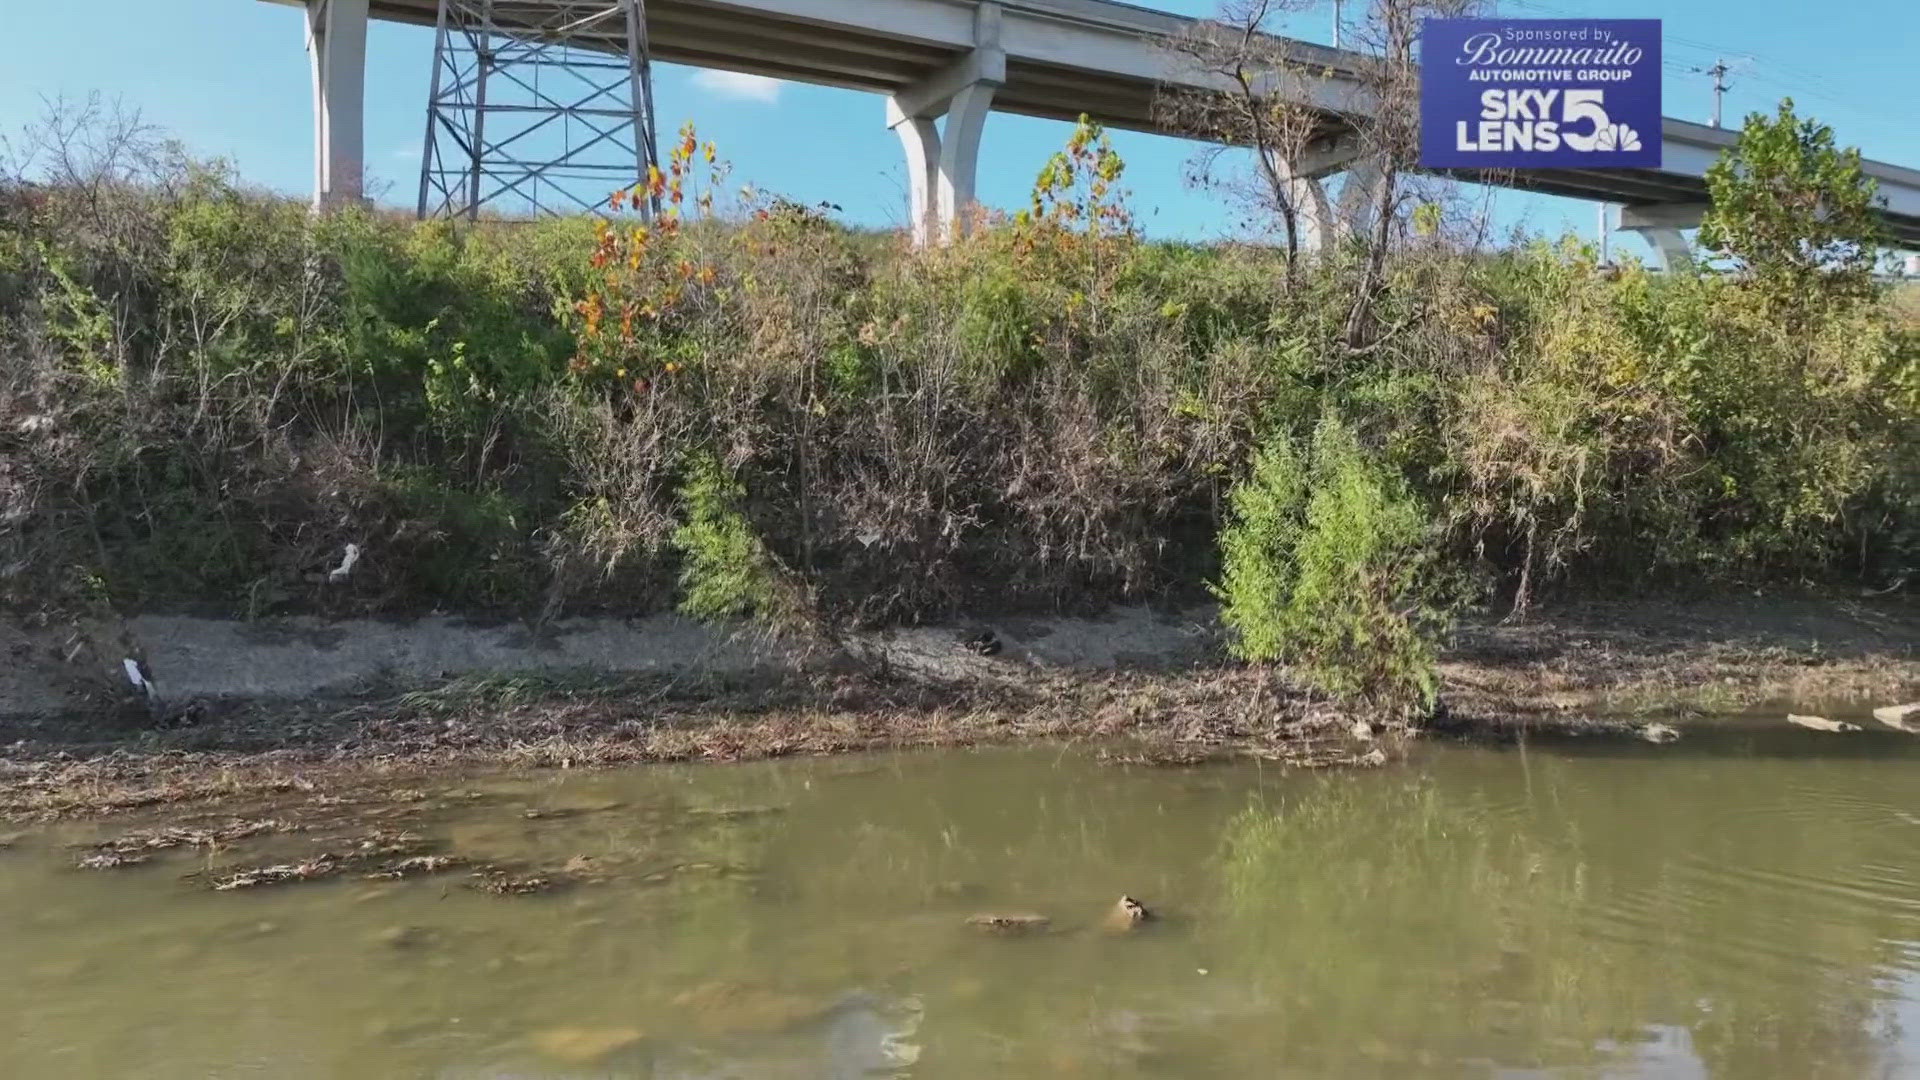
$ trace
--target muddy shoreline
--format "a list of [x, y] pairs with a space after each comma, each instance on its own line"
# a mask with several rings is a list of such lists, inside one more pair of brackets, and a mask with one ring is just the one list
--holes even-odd
[[[469, 673], [413, 687], [289, 700], [234, 697], [197, 703], [157, 720], [124, 693], [86, 709], [0, 717], [0, 817], [41, 818], [187, 803], [415, 787], [422, 778], [457, 772], [603, 767], [648, 762], [755, 758], [1045, 739], [1097, 743], [1114, 762], [1180, 764], [1244, 755], [1305, 767], [1384, 764], [1404, 750], [1403, 740], [1370, 730], [1272, 672], [1250, 671], [1211, 658], [1191, 612], [1147, 622], [1127, 614], [1125, 649], [1099, 652], [1100, 625], [1079, 626], [1065, 658], [1043, 656], [1014, 630], [1007, 649], [981, 656], [976, 632], [926, 631], [902, 654], [865, 654], [859, 661], [782, 667], [741, 663], [711, 671]], [[1888, 702], [1920, 699], [1920, 606], [1907, 601], [1743, 599], [1699, 603], [1590, 603], [1461, 622], [1442, 659], [1443, 710], [1422, 736], [1504, 740], [1528, 734], [1636, 737], [1648, 722], [1812, 709], [1847, 720]]]

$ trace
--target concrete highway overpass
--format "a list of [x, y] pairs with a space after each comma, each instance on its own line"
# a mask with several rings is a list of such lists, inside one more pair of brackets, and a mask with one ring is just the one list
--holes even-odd
[[[994, 110], [1069, 121], [1084, 113], [1112, 128], [1165, 133], [1154, 104], [1162, 87], [1220, 88], [1178, 64], [1158, 43], [1187, 31], [1192, 19], [1112, 0], [645, 0], [649, 52], [659, 60], [873, 92], [885, 97], [887, 124], [899, 134], [906, 155], [917, 234], [922, 241], [958, 224], [972, 199], [980, 143], [986, 115]], [[270, 0], [304, 7], [315, 78], [316, 202], [358, 199], [364, 167], [365, 34], [369, 18], [434, 26], [437, 0]], [[1640, 232], [1669, 260], [1687, 252], [1679, 229], [1696, 226], [1707, 202], [1704, 173], [1737, 133], [1669, 118], [1664, 121], [1662, 168], [1455, 174], [1461, 179], [1622, 205], [1621, 228]], [[1341, 207], [1330, 206], [1322, 182], [1329, 174], [1366, 165], [1351, 155], [1329, 153], [1293, 177], [1309, 230], [1328, 240], [1366, 213], [1364, 183], [1347, 183]], [[1293, 41], [1298, 60], [1326, 73], [1303, 90], [1337, 132], [1339, 115], [1365, 111], [1365, 95], [1351, 75], [1353, 54]], [[1897, 246], [1920, 250], [1920, 171], [1870, 160], [1864, 170], [1880, 184], [1882, 215]]]

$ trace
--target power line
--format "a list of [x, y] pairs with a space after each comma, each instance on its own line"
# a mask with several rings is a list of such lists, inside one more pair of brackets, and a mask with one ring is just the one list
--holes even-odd
[[[1662, 41], [1670, 53], [1676, 46], [1680, 51], [1700, 53], [1703, 64], [1706, 56], [1715, 59], [1711, 66], [1692, 66], [1680, 60], [1663, 59], [1663, 70], [1678, 76], [1714, 73], [1716, 68], [1726, 67], [1726, 71], [1716, 77], [1715, 100], [1716, 114], [1722, 110], [1725, 87], [1718, 85], [1724, 75], [1744, 71], [1749, 77], [1786, 91], [1791, 95], [1816, 99], [1831, 105], [1886, 119], [1897, 119], [1884, 102], [1858, 96], [1855, 91], [1836, 84], [1828, 74], [1803, 69], [1773, 57], [1666, 32], [1663, 28]], [[1588, 17], [1584, 14], [1544, 0], [1504, 0], [1504, 5], [1560, 17]], [[1730, 64], [1725, 58], [1730, 56], [1736, 58]]]

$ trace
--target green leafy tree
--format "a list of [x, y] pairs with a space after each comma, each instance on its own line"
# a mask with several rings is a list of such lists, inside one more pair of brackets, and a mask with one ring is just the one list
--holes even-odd
[[1705, 175], [1712, 202], [1699, 234], [1700, 243], [1747, 274], [1750, 282], [1791, 318], [1802, 321], [1837, 304], [1845, 306], [1871, 297], [1881, 231], [1875, 212], [1878, 184], [1863, 172], [1858, 148], [1838, 149], [1830, 126], [1797, 116], [1791, 99], [1783, 99], [1774, 118], [1758, 113], [1748, 116], [1739, 140]]

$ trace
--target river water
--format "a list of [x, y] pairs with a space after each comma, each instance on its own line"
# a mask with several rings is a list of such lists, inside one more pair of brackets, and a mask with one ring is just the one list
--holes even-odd
[[[125, 819], [28, 830], [0, 854], [0, 1075], [16, 1078], [389, 1077], [481, 1078], [1494, 1077], [1920, 1078], [1920, 738], [1727, 732], [1664, 746], [1421, 747], [1406, 766], [1328, 776], [1238, 764], [1176, 769], [1113, 765], [1086, 748], [1030, 748], [465, 779], [382, 806], [319, 796], [280, 810], [300, 831], [159, 851], [144, 865], [77, 870], [89, 844], [142, 823]], [[371, 862], [314, 882], [212, 891], [241, 866], [310, 859], [376, 827], [423, 849], [569, 885], [533, 895], [491, 895], [466, 866], [395, 880], [369, 879]], [[1121, 893], [1140, 899], [1158, 917], [1124, 934], [1103, 925]], [[995, 934], [967, 924], [972, 915], [1046, 915], [1044, 931]]]

